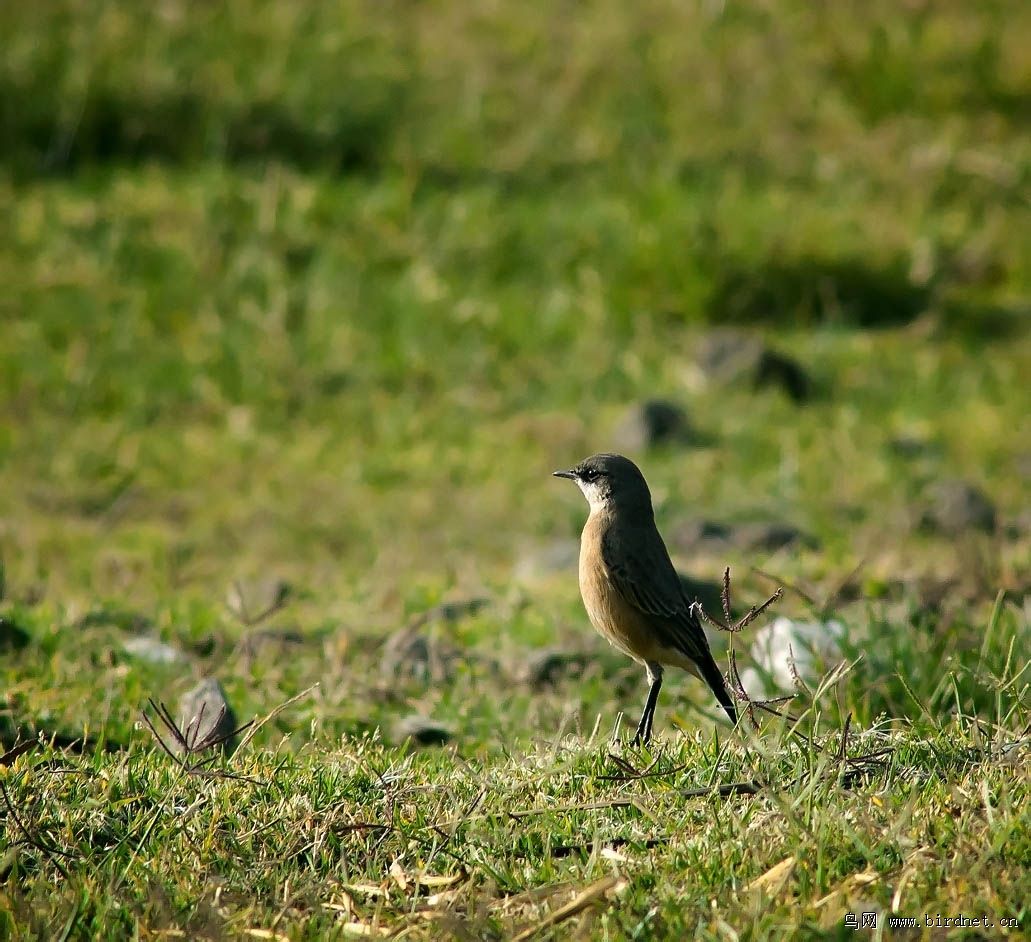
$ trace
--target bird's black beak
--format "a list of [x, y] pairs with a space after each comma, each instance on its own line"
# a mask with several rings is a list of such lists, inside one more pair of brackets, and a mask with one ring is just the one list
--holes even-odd
[[553, 476], [575, 480], [577, 476], [573, 470], [558, 470], [553, 472]]

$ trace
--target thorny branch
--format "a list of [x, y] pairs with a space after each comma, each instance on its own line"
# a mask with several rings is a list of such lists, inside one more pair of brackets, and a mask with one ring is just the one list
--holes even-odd
[[[745, 705], [745, 711], [754, 727], [759, 728], [754, 711], [759, 710], [788, 719], [794, 725], [799, 719], [786, 711], [780, 711], [777, 707], [794, 699], [797, 694], [762, 700], [753, 699], [743, 687], [733, 643], [734, 636], [753, 622], [784, 594], [780, 587], [760, 606], [752, 606], [744, 616], [735, 622], [731, 613], [731, 581], [729, 566], [724, 572], [721, 596], [723, 620], [711, 616], [699, 602], [694, 603], [697, 615], [717, 629], [732, 634], [729, 649], [729, 680], [736, 699]], [[850, 714], [846, 719], [836, 753], [836, 770], [843, 784], [848, 784], [883, 764], [883, 758], [891, 753], [892, 749], [883, 749], [855, 757], [847, 757], [848, 740], [852, 719]], [[812, 692], [799, 675], [792, 651], [789, 667], [796, 689], [813, 696]], [[818, 752], [823, 751], [823, 746], [816, 743], [796, 727], [791, 732], [806, 739], [807, 743]]]
[[755, 710], [761, 710], [777, 716], [783, 716], [794, 722], [795, 718], [789, 714], [779, 711], [776, 707], [793, 699], [795, 694], [764, 700], [753, 699], [744, 688], [737, 665], [736, 654], [733, 647], [733, 636], [742, 631], [765, 613], [768, 608], [782, 597], [783, 591], [780, 587], [761, 605], [753, 606], [738, 620], [734, 621], [731, 611], [731, 586], [730, 567], [724, 569], [721, 597], [723, 620], [708, 613], [700, 602], [696, 601], [692, 606], [696, 614], [703, 620], [718, 630], [730, 633], [731, 641], [729, 651], [730, 685], [736, 700], [746, 705], [745, 710], [752, 725], [758, 730], [758, 723], [755, 717]]
[[203, 753], [212, 751], [251, 727], [254, 721], [250, 721], [227, 733], [215, 735], [213, 731], [217, 729], [225, 715], [226, 706], [221, 707], [211, 732], [201, 737], [200, 732], [205, 707], [203, 703], [197, 716], [190, 720], [184, 729], [177, 724], [165, 704], [148, 697], [148, 702], [173, 743], [178, 747], [178, 755], [159, 732], [147, 711], [142, 711], [143, 720], [163, 750], [186, 774], [243, 781], [255, 784], [261, 784], [258, 780], [221, 769], [215, 769], [211, 767], [218, 757], [216, 752], [202, 759], [196, 758]]

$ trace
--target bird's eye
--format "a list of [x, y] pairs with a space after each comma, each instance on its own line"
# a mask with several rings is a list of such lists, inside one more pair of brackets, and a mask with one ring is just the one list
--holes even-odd
[[584, 480], [589, 482], [595, 480], [598, 476], [598, 471], [593, 468], [584, 469], [581, 476]]

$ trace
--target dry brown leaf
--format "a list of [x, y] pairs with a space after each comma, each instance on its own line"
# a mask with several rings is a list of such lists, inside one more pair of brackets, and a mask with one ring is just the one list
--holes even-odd
[[391, 934], [388, 928], [361, 922], [352, 922], [350, 923], [344, 923], [340, 925], [341, 930], [347, 935], [363, 937], [385, 937]]
[[464, 874], [443, 875], [419, 874], [416, 879], [417, 885], [428, 888], [437, 888], [450, 886], [460, 881], [464, 878]]
[[381, 885], [361, 883], [363, 884], [344, 884], [343, 889], [349, 892], [368, 896], [383, 897], [387, 896], [387, 889]]
[[407, 892], [409, 887], [409, 878], [398, 860], [396, 858], [391, 864], [388, 872], [403, 892]]
[[821, 908], [841, 896], [845, 895], [851, 890], [877, 882], [880, 877], [875, 871], [867, 870], [853, 875], [845, 879], [839, 886], [823, 897], [812, 904], [814, 908]]
[[513, 937], [513, 942], [522, 942], [545, 930], [578, 914], [609, 894], [619, 892], [628, 885], [628, 881], [621, 876], [613, 875], [601, 879], [587, 887], [568, 903], [551, 912], [541, 921], [525, 929]]
[[747, 885], [746, 891], [760, 890], [771, 896], [775, 895], [781, 891], [792, 873], [797, 859], [793, 856], [789, 856], [772, 867]]

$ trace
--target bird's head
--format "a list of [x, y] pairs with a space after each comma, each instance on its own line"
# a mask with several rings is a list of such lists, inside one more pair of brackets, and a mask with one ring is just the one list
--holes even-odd
[[602, 453], [590, 456], [573, 468], [554, 472], [554, 476], [571, 479], [578, 485], [586, 498], [592, 511], [616, 507], [644, 507], [651, 511], [651, 499], [649, 489], [642, 473], [632, 461], [622, 455]]

